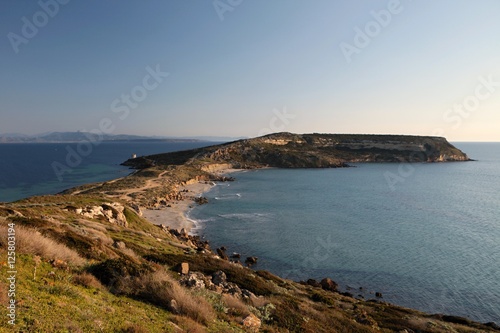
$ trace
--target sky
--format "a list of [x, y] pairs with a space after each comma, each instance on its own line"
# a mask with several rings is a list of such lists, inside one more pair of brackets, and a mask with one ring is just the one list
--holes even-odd
[[500, 0], [343, 0], [159, 0], [153, 1], [103, 0], [5, 0], [0, 3], [0, 133], [36, 134], [54, 131], [100, 131], [106, 133], [169, 136], [205, 136], [252, 137], [272, 132], [405, 134], [446, 136], [450, 141], [500, 141], [500, 19]]

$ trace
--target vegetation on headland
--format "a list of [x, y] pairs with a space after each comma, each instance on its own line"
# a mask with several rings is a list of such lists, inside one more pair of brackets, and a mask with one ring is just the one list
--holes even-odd
[[261, 137], [236, 141], [224, 144], [172, 153], [160, 154], [128, 160], [123, 164], [139, 169], [162, 165], [200, 165], [216, 163], [227, 163], [236, 168], [278, 167], [283, 168], [314, 168], [345, 167], [347, 163], [364, 162], [430, 162], [463, 161], [469, 160], [467, 155], [449, 143], [445, 138], [439, 137], [391, 135], [333, 134], [306, 134], [276, 133]]
[[[440, 315], [431, 315], [373, 300], [360, 299], [338, 292], [333, 281], [299, 283], [276, 276], [268, 272], [253, 270], [215, 255], [206, 243], [183, 232], [155, 226], [140, 216], [141, 207], [150, 207], [193, 198], [181, 191], [179, 185], [195, 181], [225, 180], [210, 172], [223, 162], [233, 167], [232, 159], [247, 166], [264, 166], [259, 157], [244, 159], [229, 144], [225, 144], [227, 156], [214, 154], [220, 148], [212, 147], [197, 152], [194, 159], [191, 153], [182, 152], [172, 155], [162, 163], [159, 157], [148, 158], [154, 165], [115, 181], [83, 186], [58, 195], [35, 197], [0, 206], [0, 258], [6, 258], [6, 225], [14, 223], [17, 237], [16, 326], [10, 327], [5, 318], [0, 322], [0, 331], [13, 332], [308, 332], [499, 332], [497, 325], [475, 323], [464, 318]], [[3, 291], [0, 302], [4, 308], [9, 300]], [[6, 290], [6, 281], [0, 281], [1, 291]], [[281, 144], [263, 150], [287, 147]]]

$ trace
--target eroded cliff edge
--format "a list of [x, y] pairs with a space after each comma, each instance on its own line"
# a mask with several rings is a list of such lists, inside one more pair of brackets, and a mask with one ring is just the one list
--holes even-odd
[[466, 161], [470, 160], [466, 154], [452, 145], [444, 137], [391, 135], [328, 134], [308, 134], [276, 133], [256, 138], [240, 140], [224, 144], [177, 152], [147, 156], [128, 160], [123, 164], [138, 169], [142, 169], [156, 165], [180, 165], [207, 166], [213, 164], [228, 164], [235, 168], [252, 168], [269, 167], [292, 168], [321, 168], [344, 167], [349, 163], [364, 162], [435, 162]]

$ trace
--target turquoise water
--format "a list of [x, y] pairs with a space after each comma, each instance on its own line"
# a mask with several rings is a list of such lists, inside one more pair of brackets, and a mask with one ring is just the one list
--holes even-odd
[[[374, 292], [382, 292], [385, 301], [434, 313], [443, 313], [463, 316], [483, 322], [493, 321], [500, 322], [500, 143], [459, 143], [455, 144], [478, 161], [462, 163], [409, 164], [358, 164], [355, 168], [335, 169], [272, 169], [235, 173], [236, 182], [219, 184], [206, 194], [210, 202], [191, 211], [189, 217], [199, 222], [197, 232], [211, 241], [213, 249], [224, 244], [230, 251], [260, 257], [256, 269], [266, 269], [295, 280], [301, 279], [330, 277], [356, 296], [361, 295], [367, 299], [374, 298]], [[388, 183], [387, 175], [397, 176], [397, 183]]]

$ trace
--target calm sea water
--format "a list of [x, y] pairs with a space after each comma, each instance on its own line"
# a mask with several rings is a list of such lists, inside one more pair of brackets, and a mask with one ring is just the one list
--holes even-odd
[[[124, 176], [130, 173], [130, 169], [119, 165], [134, 154], [139, 156], [195, 148], [216, 143], [210, 142], [190, 142], [178, 143], [156, 142], [105, 142], [93, 147], [88, 156], [82, 157], [79, 164], [70, 168], [70, 172], [63, 173], [60, 180], [52, 166], [53, 162], [68, 166], [66, 159], [70, 150], [77, 151], [77, 144], [58, 143], [54, 144], [0, 144], [0, 201], [7, 202], [16, 200], [35, 195], [56, 193], [72, 187], [92, 182], [104, 181]], [[69, 163], [77, 163], [78, 159], [72, 158]]]
[[[221, 183], [206, 194], [210, 202], [191, 211], [190, 217], [198, 222], [197, 232], [210, 240], [214, 248], [222, 245], [245, 256], [253, 255], [259, 257], [258, 269], [266, 269], [295, 280], [301, 279], [331, 277], [352, 294], [374, 299], [375, 291], [382, 292], [385, 301], [434, 313], [443, 313], [463, 316], [483, 322], [494, 321], [500, 324], [500, 143], [456, 143], [477, 162], [399, 165], [395, 164], [358, 164], [356, 168], [312, 170], [295, 169], [287, 170], [271, 169], [236, 173], [237, 182]], [[398, 176], [396, 183], [391, 188], [386, 175]]]

